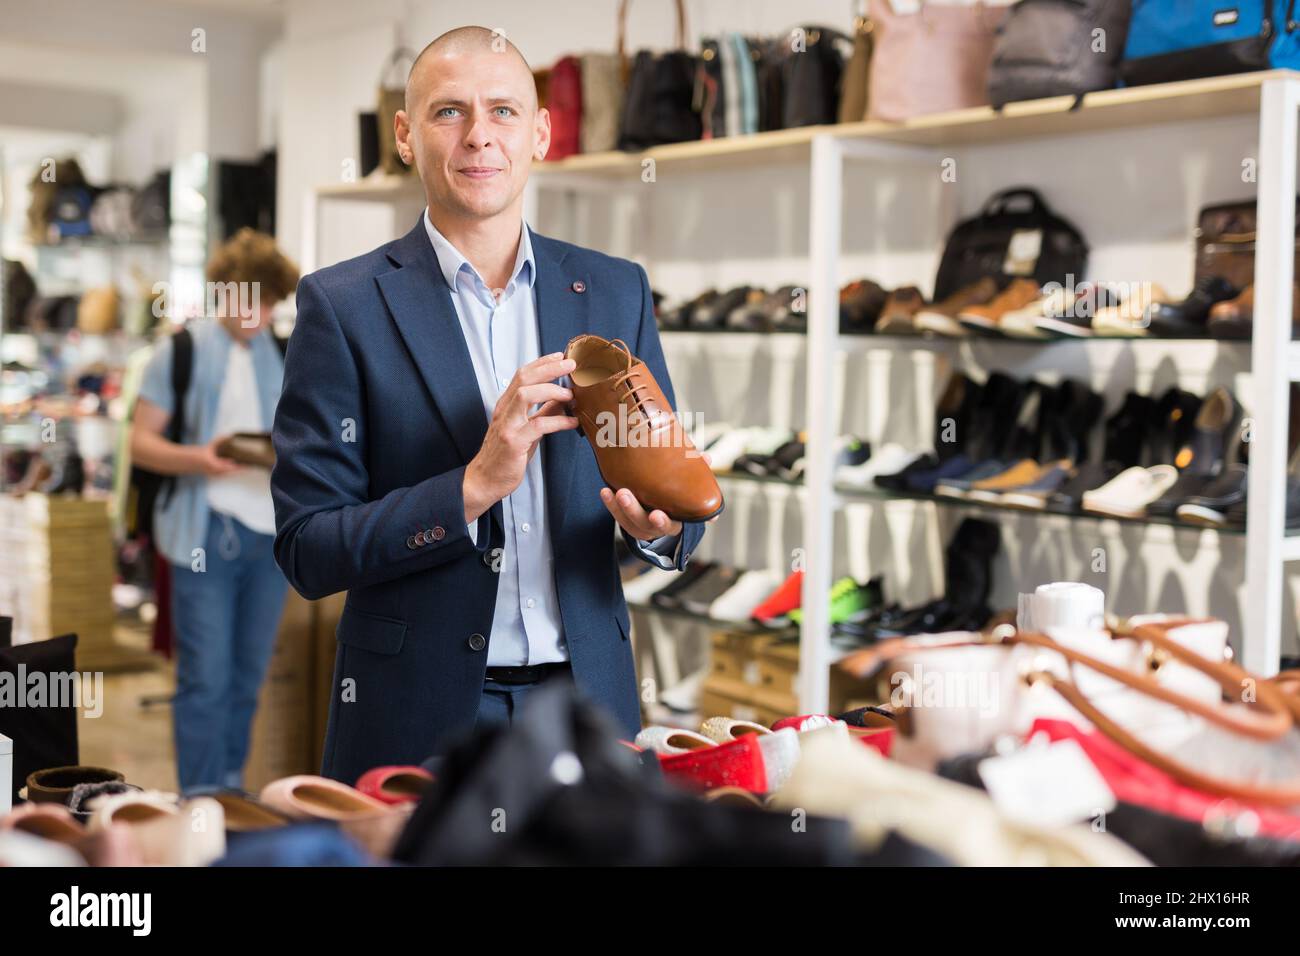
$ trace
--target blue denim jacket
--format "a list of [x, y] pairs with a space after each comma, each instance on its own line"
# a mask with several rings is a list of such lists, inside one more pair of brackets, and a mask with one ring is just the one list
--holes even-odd
[[[189, 328], [194, 341], [192, 379], [184, 399], [185, 429], [180, 442], [190, 445], [205, 444], [213, 439], [220, 395], [230, 349], [235, 343], [218, 320], [207, 318], [191, 322]], [[194, 549], [204, 546], [209, 517], [205, 476], [200, 474], [178, 475], [170, 498], [165, 502], [160, 494], [154, 512], [155, 546], [170, 562], [190, 566]], [[250, 342], [264, 429], [270, 432], [283, 381], [283, 360], [267, 326]], [[170, 336], [157, 344], [145, 369], [139, 395], [171, 414], [174, 406], [171, 379], [173, 342]]]

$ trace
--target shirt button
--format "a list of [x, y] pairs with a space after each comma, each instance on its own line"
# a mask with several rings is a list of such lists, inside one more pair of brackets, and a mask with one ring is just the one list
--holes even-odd
[[522, 532], [527, 533], [530, 531], [530, 525], [528, 522], [524, 522], [521, 526]]
[[442, 540], [445, 536], [445, 530], [440, 526], [435, 526], [429, 534], [431, 536], [431, 540], [436, 541]]
[[468, 640], [468, 645], [472, 651], [482, 651], [486, 645], [486, 641], [482, 634], [478, 633], [473, 633]]
[[535, 599], [529, 598], [526, 602], [526, 607], [532, 609], [535, 605]]
[[504, 388], [508, 387], [509, 381], [505, 379], [499, 379], [498, 381], [499, 387]]

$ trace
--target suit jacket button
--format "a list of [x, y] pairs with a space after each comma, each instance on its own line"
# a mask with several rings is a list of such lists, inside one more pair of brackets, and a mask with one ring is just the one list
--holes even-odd
[[417, 539], [421, 545], [430, 543], [431, 539], [428, 531], [424, 530], [417, 535]]
[[472, 651], [482, 651], [486, 645], [486, 641], [482, 634], [478, 633], [473, 633], [467, 642]]
[[408, 549], [415, 549], [418, 545], [417, 541], [415, 536], [408, 536], [406, 543]]
[[492, 550], [490, 549], [483, 553], [481, 559], [484, 565], [490, 568], [493, 564]]
[[436, 526], [432, 529], [431, 536], [433, 541], [441, 541], [445, 536], [445, 530], [440, 526]]

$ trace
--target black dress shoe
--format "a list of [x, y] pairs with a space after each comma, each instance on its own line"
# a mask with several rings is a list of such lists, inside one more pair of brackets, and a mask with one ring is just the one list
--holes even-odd
[[1147, 514], [1157, 517], [1173, 517], [1180, 505], [1192, 498], [1208, 494], [1207, 487], [1226, 464], [1235, 460], [1234, 452], [1238, 447], [1238, 432], [1243, 412], [1235, 397], [1225, 388], [1219, 387], [1207, 398], [1196, 415], [1191, 439], [1179, 449], [1172, 462], [1180, 469], [1179, 477], [1165, 493], [1147, 506]]
[[1249, 468], [1243, 464], [1231, 464], [1208, 484], [1201, 495], [1191, 497], [1177, 507], [1176, 516], [1183, 521], [1213, 527], [1223, 527], [1229, 524], [1228, 512], [1235, 506], [1245, 504]]
[[1148, 307], [1145, 315], [1151, 334], [1167, 338], [1199, 338], [1208, 336], [1206, 325], [1211, 307], [1217, 303], [1237, 297], [1240, 290], [1225, 279], [1217, 276], [1204, 276], [1196, 284], [1192, 291], [1183, 301], [1176, 303], [1154, 303]]
[[709, 301], [696, 306], [691, 315], [691, 326], [700, 331], [717, 331], [727, 328], [727, 319], [734, 310], [746, 303], [751, 287], [742, 285], [719, 294]]
[[1191, 441], [1202, 401], [1199, 396], [1172, 386], [1156, 401], [1154, 423], [1147, 436], [1147, 464], [1175, 464], [1179, 452]]
[[675, 580], [657, 591], [651, 596], [650, 600], [653, 605], [659, 608], [681, 610], [680, 596], [683, 591], [709, 572], [717, 565], [713, 562], [705, 561], [691, 561]]
[[883, 308], [887, 297], [885, 290], [872, 280], [864, 279], [849, 283], [840, 291], [839, 302], [839, 329], [842, 334], [868, 334], [873, 332], [875, 323]]
[[716, 565], [697, 579], [678, 595], [678, 602], [681, 609], [697, 615], [706, 616], [713, 602], [735, 584], [741, 572], [734, 568], [723, 565]]

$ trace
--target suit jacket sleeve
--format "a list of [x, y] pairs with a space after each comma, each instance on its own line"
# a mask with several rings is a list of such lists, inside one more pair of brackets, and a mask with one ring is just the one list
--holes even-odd
[[[642, 309], [637, 340], [634, 346], [634, 353], [649, 369], [676, 413], [677, 404], [663, 353], [653, 309], [653, 299], [647, 275], [641, 265], [636, 265], [642, 293]], [[667, 547], [659, 546], [653, 551], [622, 530], [623, 538], [633, 553], [654, 566], [670, 569], [683, 570], [704, 535], [706, 522], [683, 522], [679, 544], [674, 553]], [[654, 544], [666, 543], [664, 538]]]
[[335, 312], [324, 291], [309, 276], [302, 279], [297, 292], [298, 316], [285, 361], [283, 390], [274, 417], [273, 438], [277, 459], [270, 479], [276, 516], [275, 559], [294, 589], [310, 600], [347, 589], [374, 584], [432, 568], [486, 549], [489, 538], [489, 512], [480, 517], [475, 545], [464, 520], [463, 466], [370, 500], [363, 380]]

